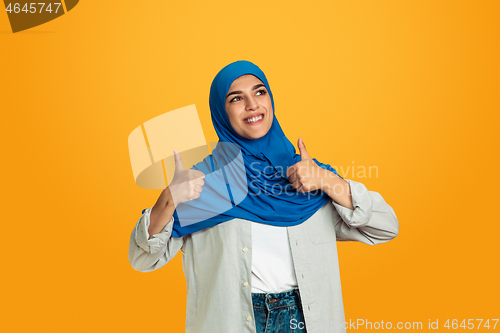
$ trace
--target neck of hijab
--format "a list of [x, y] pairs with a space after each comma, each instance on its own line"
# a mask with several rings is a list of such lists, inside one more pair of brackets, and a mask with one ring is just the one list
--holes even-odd
[[[298, 225], [306, 220], [330, 200], [327, 194], [320, 190], [304, 193], [297, 192], [292, 186], [286, 175], [287, 168], [302, 160], [294, 147], [284, 134], [276, 117], [273, 97], [266, 77], [259, 67], [248, 61], [236, 61], [223, 68], [215, 77], [211, 86], [209, 101], [213, 125], [219, 138], [216, 148], [202, 161], [194, 165], [191, 169], [202, 171], [205, 175], [202, 191], [197, 199], [178, 204], [174, 213], [173, 237], [179, 237], [212, 227], [220, 223], [237, 218], [281, 227]], [[246, 74], [252, 74], [262, 81], [266, 87], [272, 102], [273, 120], [271, 128], [263, 137], [256, 139], [247, 139], [236, 133], [230, 123], [225, 107], [225, 98], [234, 79]], [[313, 159], [321, 168], [329, 170], [338, 175], [337, 171], [330, 166]]]

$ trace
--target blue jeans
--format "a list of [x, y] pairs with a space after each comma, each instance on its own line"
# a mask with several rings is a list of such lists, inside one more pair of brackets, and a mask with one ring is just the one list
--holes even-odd
[[292, 289], [279, 293], [252, 293], [252, 300], [254, 312], [256, 328], [257, 333], [306, 333], [305, 322], [300, 298], [299, 289]]

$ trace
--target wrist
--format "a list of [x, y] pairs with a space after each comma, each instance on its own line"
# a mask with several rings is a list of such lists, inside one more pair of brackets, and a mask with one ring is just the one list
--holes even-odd
[[325, 173], [323, 178], [322, 176], [321, 185], [321, 190], [325, 192], [330, 193], [330, 190], [333, 188], [343, 180], [338, 176], [338, 175], [333, 172], [329, 170], [324, 169]]
[[166, 187], [167, 195], [167, 199], [166, 206], [175, 209], [177, 205], [173, 195], [169, 187]]

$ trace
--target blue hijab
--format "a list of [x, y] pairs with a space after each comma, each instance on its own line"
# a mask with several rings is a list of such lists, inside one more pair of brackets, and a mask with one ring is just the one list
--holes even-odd
[[[297, 154], [293, 145], [284, 134], [276, 117], [273, 97], [266, 77], [259, 67], [248, 61], [236, 61], [223, 68], [213, 80], [210, 91], [209, 102], [213, 125], [219, 138], [216, 148], [202, 161], [191, 168], [205, 173], [204, 184], [199, 198], [177, 205], [174, 215], [174, 222], [172, 236], [178, 238], [219, 224], [237, 218], [281, 227], [298, 225], [306, 220], [331, 199], [327, 194], [320, 190], [304, 193], [296, 192], [285, 173], [289, 167], [301, 161], [300, 154]], [[232, 127], [225, 109], [225, 99], [232, 82], [237, 78], [246, 74], [252, 74], [263, 82], [271, 98], [273, 110], [273, 123], [267, 134], [260, 138], [251, 140], [240, 136]], [[320, 167], [338, 174], [330, 165], [323, 164], [313, 159]]]

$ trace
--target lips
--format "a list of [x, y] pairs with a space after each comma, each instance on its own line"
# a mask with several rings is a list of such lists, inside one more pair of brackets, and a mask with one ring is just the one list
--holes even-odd
[[243, 121], [245, 121], [252, 118], [257, 117], [261, 115], [263, 116], [265, 114], [261, 112], [262, 113], [256, 113], [250, 116], [243, 119]]

